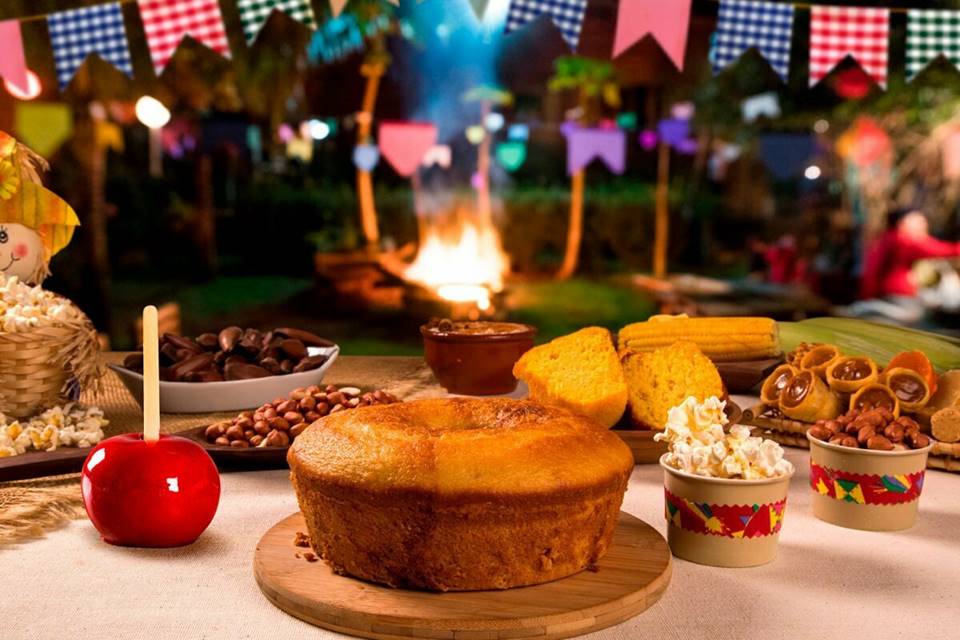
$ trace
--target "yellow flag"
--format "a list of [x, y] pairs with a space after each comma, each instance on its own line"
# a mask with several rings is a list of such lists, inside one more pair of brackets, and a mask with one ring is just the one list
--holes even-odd
[[56, 103], [18, 102], [16, 106], [15, 121], [15, 126], [19, 139], [42, 156], [47, 157], [53, 154], [71, 134], [73, 125], [71, 110], [67, 105]]

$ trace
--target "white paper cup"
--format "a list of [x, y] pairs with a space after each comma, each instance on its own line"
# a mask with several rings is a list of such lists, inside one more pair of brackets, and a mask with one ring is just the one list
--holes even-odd
[[921, 449], [902, 451], [878, 451], [841, 446], [824, 442], [807, 434], [810, 445], [810, 484], [813, 492], [812, 503], [814, 516], [826, 522], [843, 527], [874, 531], [891, 531], [907, 529], [915, 524], [928, 455], [933, 445]]
[[667, 466], [664, 455], [659, 462], [665, 473], [665, 514], [668, 524], [668, 543], [675, 556], [700, 564], [724, 567], [749, 567], [769, 563], [776, 558], [780, 529], [785, 512], [787, 495], [791, 474], [770, 479], [752, 480], [725, 479], [696, 476]]

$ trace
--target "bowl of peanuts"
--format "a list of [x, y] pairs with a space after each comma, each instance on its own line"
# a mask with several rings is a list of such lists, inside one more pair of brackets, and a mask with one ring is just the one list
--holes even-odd
[[810, 444], [810, 483], [813, 493], [812, 503], [814, 515], [825, 522], [848, 528], [876, 531], [891, 531], [907, 529], [915, 524], [924, 480], [927, 458], [932, 446], [930, 438], [921, 432], [918, 423], [908, 416], [901, 416], [884, 407], [863, 410], [853, 410], [833, 420], [820, 421], [808, 430], [807, 437]]
[[296, 389], [284, 397], [280, 397], [255, 409], [239, 413], [236, 417], [193, 430], [184, 434], [203, 446], [219, 466], [257, 468], [286, 468], [286, 453], [292, 441], [312, 424], [328, 415], [361, 407], [400, 402], [397, 398], [384, 390], [364, 391], [357, 387], [328, 385], [324, 387], [313, 385]]

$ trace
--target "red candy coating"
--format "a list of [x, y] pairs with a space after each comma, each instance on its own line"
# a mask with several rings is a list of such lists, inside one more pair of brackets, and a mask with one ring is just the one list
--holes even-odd
[[220, 494], [220, 477], [213, 460], [197, 443], [182, 437], [162, 434], [157, 442], [149, 443], [144, 441], [141, 433], [122, 435], [106, 439], [93, 448], [84, 463], [81, 480], [83, 498], [88, 515], [106, 543], [124, 546], [151, 547], [174, 547], [193, 543], [209, 525], [217, 510]]

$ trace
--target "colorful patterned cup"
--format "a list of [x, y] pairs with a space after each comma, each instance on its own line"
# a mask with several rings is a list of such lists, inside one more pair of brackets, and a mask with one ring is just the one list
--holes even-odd
[[675, 556], [700, 564], [724, 567], [746, 567], [766, 564], [775, 559], [780, 530], [785, 512], [787, 492], [792, 474], [769, 479], [755, 480], [724, 479], [698, 476], [683, 472], [666, 465], [664, 456], [659, 461], [665, 472], [665, 514], [668, 524], [668, 543]]
[[843, 527], [874, 531], [891, 531], [907, 529], [915, 524], [927, 459], [931, 446], [922, 449], [901, 451], [878, 451], [840, 446], [824, 442], [807, 434], [810, 445], [810, 484], [814, 493], [812, 500], [814, 516], [826, 522]]

